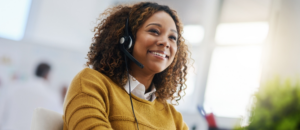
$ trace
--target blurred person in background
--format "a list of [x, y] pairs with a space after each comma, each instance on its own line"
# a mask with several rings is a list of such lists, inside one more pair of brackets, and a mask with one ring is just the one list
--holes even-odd
[[21, 86], [17, 86], [8, 91], [7, 97], [4, 97], [4, 101], [2, 105], [4, 106], [2, 110], [0, 110], [0, 130], [30, 130], [31, 122], [34, 110], [39, 107], [62, 113], [61, 97], [57, 94], [50, 88], [49, 81], [49, 75], [51, 68], [49, 64], [45, 63], [39, 63], [35, 71], [35, 77], [27, 83]]

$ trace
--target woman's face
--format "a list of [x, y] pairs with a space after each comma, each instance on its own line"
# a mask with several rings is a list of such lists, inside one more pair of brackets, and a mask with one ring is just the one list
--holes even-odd
[[161, 72], [167, 68], [171, 64], [174, 59], [175, 55], [177, 51], [177, 40], [178, 36], [176, 26], [174, 21], [170, 15], [163, 11], [159, 11], [154, 14], [148, 19], [145, 22], [138, 30], [136, 36], [135, 43], [133, 51], [133, 56], [140, 62], [144, 65], [143, 71], [150, 73], [154, 73], [155, 74]]

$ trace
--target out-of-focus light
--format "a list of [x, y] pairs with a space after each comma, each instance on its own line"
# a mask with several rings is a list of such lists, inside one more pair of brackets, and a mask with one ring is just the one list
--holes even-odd
[[204, 30], [202, 26], [200, 25], [188, 25], [184, 26], [184, 29], [183, 36], [187, 42], [193, 45], [199, 45], [203, 39], [204, 35]]
[[215, 115], [225, 117], [235, 117], [247, 116], [247, 111], [251, 102], [252, 98], [252, 94], [256, 91], [259, 86], [260, 76], [260, 68], [261, 50], [262, 46], [256, 45], [254, 46], [225, 47], [220, 47], [216, 48], [213, 54], [211, 65], [209, 72], [208, 81], [206, 90], [205, 95], [205, 104], [206, 111], [212, 111]]
[[267, 22], [251, 22], [249, 23], [225, 23], [218, 25], [215, 39], [218, 44], [256, 44], [263, 43], [267, 36], [269, 30], [269, 26]]
[[24, 35], [25, 27], [26, 29], [27, 20], [30, 8], [31, 2], [31, 0], [0, 0], [0, 37], [13, 40], [17, 40], [17, 41], [22, 39]]

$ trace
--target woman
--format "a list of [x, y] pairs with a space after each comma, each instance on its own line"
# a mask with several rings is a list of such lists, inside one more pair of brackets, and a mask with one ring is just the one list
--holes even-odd
[[[188, 52], [187, 47], [181, 35], [182, 29], [182, 25], [178, 18], [175, 11], [171, 10], [168, 6], [163, 6], [155, 3], [144, 2], [129, 6], [119, 6], [106, 10], [101, 16], [99, 20], [101, 21], [94, 30], [95, 34], [88, 55], [88, 59], [87, 66], [92, 67], [83, 70], [74, 78], [66, 96], [64, 104], [64, 113], [63, 117], [64, 123], [64, 130], [83, 130], [87, 129], [100, 130], [110, 130], [114, 129], [119, 130], [132, 130], [136, 129], [143, 130], [157, 129], [174, 130], [184, 130], [188, 129], [182, 118], [181, 114], [170, 104], [166, 101], [180, 100], [182, 96], [180, 94], [185, 88]], [[122, 49], [125, 36], [126, 44], [130, 44], [126, 35], [130, 36], [132, 40], [132, 47], [127, 50], [139, 63], [128, 60]], [[137, 65], [142, 64], [143, 68]]]

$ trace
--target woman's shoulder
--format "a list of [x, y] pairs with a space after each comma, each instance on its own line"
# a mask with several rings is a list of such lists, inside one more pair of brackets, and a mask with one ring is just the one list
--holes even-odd
[[175, 107], [171, 104], [167, 103], [167, 105], [171, 112], [176, 125], [176, 128], [179, 129], [183, 130], [187, 130], [188, 128], [185, 122], [184, 121], [181, 113], [175, 109]]
[[180, 112], [175, 109], [177, 108], [173, 107], [175, 106], [169, 103], [167, 103], [167, 105], [171, 113], [175, 116], [176, 116], [180, 118], [182, 118], [182, 116]]
[[89, 93], [95, 91], [101, 91], [105, 92], [109, 91], [107, 90], [109, 86], [116, 85], [109, 77], [104, 74], [101, 73], [96, 70], [89, 68], [85, 68], [79, 72], [74, 78], [70, 86], [70, 89], [74, 89], [77, 90], [77, 93]]
[[113, 82], [109, 77], [102, 73], [96, 70], [89, 68], [85, 68], [79, 72], [74, 78], [73, 80], [78, 80], [85, 81], [87, 80], [97, 82]]
[[75, 78], [78, 77], [76, 78], [83, 77], [90, 77], [90, 78], [94, 77], [109, 78], [104, 74], [103, 74], [100, 72], [96, 70], [89, 68], [85, 68], [79, 72], [76, 76]]

